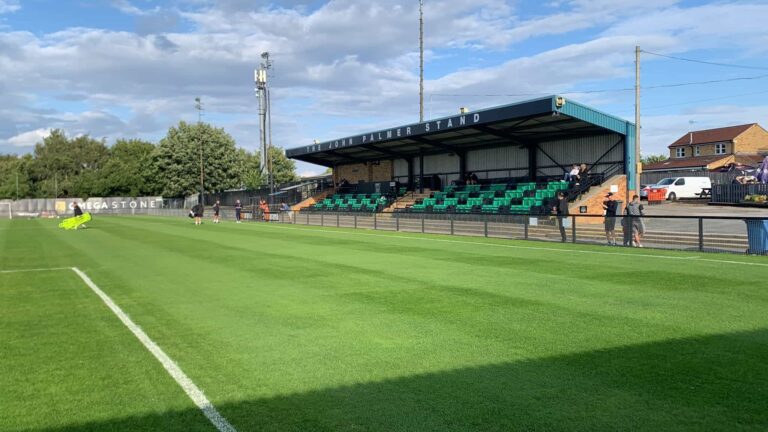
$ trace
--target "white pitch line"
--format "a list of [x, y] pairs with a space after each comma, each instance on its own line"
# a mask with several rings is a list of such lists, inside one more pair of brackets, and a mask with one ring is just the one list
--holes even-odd
[[237, 432], [235, 428], [220, 414], [204, 394], [169, 356], [136, 324], [130, 318], [127, 314], [84, 273], [75, 266], [71, 268], [86, 284], [107, 306], [156, 358], [209, 420], [220, 432]]
[[[488, 246], [513, 249], [549, 251], [565, 253], [574, 253], [575, 249], [565, 249], [545, 247], [512, 245], [506, 244], [491, 243], [468, 241], [396, 235], [365, 233], [353, 231], [348, 231], [340, 229], [334, 230], [303, 228], [288, 224], [284, 225], [273, 225], [263, 224], [262, 226], [268, 226], [273, 228], [292, 229], [310, 232], [336, 233], [341, 234], [378, 237], [451, 243], [475, 245]], [[720, 263], [725, 264], [733, 264], [768, 267], [768, 263], [761, 263], [745, 262], [726, 260], [720, 260], [698, 256], [676, 256], [633, 253], [609, 252], [578, 249], [578, 254], [589, 254], [652, 258], [662, 259], [691, 260]]]
[[48, 268], [26, 269], [20, 269], [4, 270], [0, 270], [0, 273], [6, 274], [11, 273], [35, 272], [53, 271], [70, 270], [72, 269], [69, 267], [61, 267], [59, 268]]

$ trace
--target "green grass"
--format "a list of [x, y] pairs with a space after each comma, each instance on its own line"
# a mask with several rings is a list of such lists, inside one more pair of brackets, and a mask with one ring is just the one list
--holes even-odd
[[[76, 266], [89, 275], [176, 362], [239, 431], [575, 431], [622, 431], [768, 430], [768, 293], [763, 282], [768, 271], [766, 258], [618, 249], [590, 246], [259, 224], [208, 223], [198, 227], [183, 219], [100, 217], [82, 231], [62, 231], [53, 220], [0, 221], [0, 270]], [[91, 431], [118, 430], [215, 430], [161, 366], [73, 272], [63, 271], [0, 274], [0, 430]]]

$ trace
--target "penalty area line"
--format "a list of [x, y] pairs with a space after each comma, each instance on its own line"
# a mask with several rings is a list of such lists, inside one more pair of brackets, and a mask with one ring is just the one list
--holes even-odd
[[54, 271], [71, 270], [71, 267], [62, 267], [58, 268], [47, 268], [25, 269], [18, 269], [0, 270], [0, 274], [20, 273], [29, 272], [37, 272]]
[[138, 325], [134, 323], [128, 315], [82, 271], [75, 267], [69, 268], [76, 273], [83, 281], [139, 340], [150, 353], [154, 356], [194, 403], [220, 432], [238, 432], [235, 428], [221, 415], [207, 398], [203, 392], [181, 369]]

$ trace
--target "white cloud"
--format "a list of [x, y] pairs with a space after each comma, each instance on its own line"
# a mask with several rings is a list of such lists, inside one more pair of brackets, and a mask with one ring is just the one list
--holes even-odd
[[20, 3], [16, 0], [0, 0], [0, 14], [11, 13], [17, 11], [21, 9]]
[[7, 145], [18, 147], [32, 147], [39, 142], [50, 135], [50, 129], [35, 129], [37, 130], [28, 131], [17, 135], [5, 140]]

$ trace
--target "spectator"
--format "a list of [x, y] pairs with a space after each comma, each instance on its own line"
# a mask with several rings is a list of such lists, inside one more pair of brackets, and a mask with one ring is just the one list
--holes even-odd
[[479, 182], [478, 176], [474, 173], [473, 172], [470, 176], [471, 184], [478, 184]]
[[640, 196], [634, 195], [631, 202], [627, 206], [627, 213], [629, 216], [628, 226], [631, 227], [632, 245], [636, 247], [643, 247], [641, 243], [641, 239], [644, 232], [644, 225], [641, 218], [642, 214], [642, 208], [639, 197]]
[[576, 185], [578, 185], [587, 181], [588, 179], [588, 169], [586, 165], [587, 164], [582, 163], [578, 168], [579, 169], [576, 178]]
[[286, 201], [281, 201], [280, 211], [285, 214], [289, 223], [292, 222], [292, 214], [291, 207], [284, 202]]
[[214, 211], [213, 218], [213, 223], [218, 224], [219, 222], [220, 205], [220, 201], [218, 200], [214, 203], [213, 209], [213, 213]]
[[563, 192], [558, 192], [556, 205], [553, 208], [553, 212], [557, 214], [558, 225], [561, 237], [561, 241], [564, 243], [566, 242], [566, 236], [564, 224], [564, 219], [568, 218], [568, 200]]
[[615, 230], [617, 207], [617, 203], [614, 199], [614, 194], [610, 192], [606, 195], [606, 199], [602, 204], [605, 216], [604, 225], [606, 236], [606, 238], [608, 245], [616, 245]]
[[242, 204], [241, 204], [240, 200], [236, 200], [234, 210], [235, 208], [235, 215], [236, 223], [240, 223], [241, 221]]
[[578, 177], [579, 171], [579, 167], [577, 164], [573, 164], [571, 169], [570, 172], [566, 172], [564, 176], [564, 181], [569, 182], [575, 181]]

